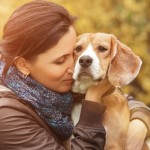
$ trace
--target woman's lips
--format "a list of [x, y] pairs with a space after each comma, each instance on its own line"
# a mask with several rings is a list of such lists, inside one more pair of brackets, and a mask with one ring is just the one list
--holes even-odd
[[73, 79], [68, 79], [64, 80], [64, 82], [69, 84], [73, 83]]

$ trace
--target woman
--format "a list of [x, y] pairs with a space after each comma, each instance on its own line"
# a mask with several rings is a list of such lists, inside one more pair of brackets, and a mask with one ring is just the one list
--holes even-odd
[[[1, 52], [2, 60], [0, 66], [1, 81], [0, 104], [0, 148], [5, 150], [14, 149], [30, 149], [34, 150], [61, 149], [73, 149], [77, 150], [82, 149], [90, 149], [103, 150], [105, 142], [105, 131], [101, 121], [105, 109], [104, 105], [100, 104], [100, 100], [102, 96], [111, 86], [107, 80], [106, 80], [98, 86], [89, 88], [83, 101], [80, 119], [73, 132], [73, 124], [70, 116], [72, 101], [72, 97], [70, 92], [73, 80], [72, 79], [72, 74], [74, 65], [73, 56], [73, 50], [76, 39], [76, 33], [73, 26], [75, 18], [68, 13], [69, 12], [62, 7], [53, 3], [45, 1], [35, 1], [26, 4], [17, 9], [10, 17], [4, 28], [4, 32], [1, 43]], [[146, 130], [143, 134], [145, 138], [149, 128], [148, 121], [143, 120], [145, 124], [142, 121], [142, 127]], [[137, 110], [146, 116], [148, 116], [150, 112], [146, 110], [144, 105], [144, 109], [136, 107]], [[68, 140], [73, 133], [75, 137], [70, 141]], [[134, 118], [141, 118], [133, 115]], [[131, 110], [134, 111], [135, 107]]]

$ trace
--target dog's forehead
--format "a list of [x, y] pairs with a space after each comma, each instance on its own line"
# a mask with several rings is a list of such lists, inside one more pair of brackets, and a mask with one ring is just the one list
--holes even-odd
[[111, 41], [112, 35], [111, 34], [101, 33], [100, 32], [98, 33], [93, 34], [95, 33], [86, 33], [79, 36], [78, 35], [77, 42], [75, 43], [79, 44], [95, 42], [105, 42], [110, 43]]
[[100, 45], [104, 46], [105, 48], [110, 49], [111, 46], [112, 36], [111, 34], [103, 33], [97, 32], [99, 33], [86, 33], [79, 36], [78, 35], [77, 41], [75, 45], [76, 48], [76, 46], [80, 46], [84, 47], [84, 50], [87, 50], [85, 49], [88, 45], [92, 44], [90, 45], [95, 48]]
[[101, 42], [105, 41], [106, 42], [110, 43], [111, 41], [111, 34], [101, 33], [96, 33], [92, 35], [91, 38], [92, 41], [96, 40], [97, 42], [97, 40]]
[[85, 42], [89, 42], [91, 38], [91, 36], [94, 34], [92, 33], [84, 33], [86, 34], [82, 34], [77, 37], [77, 42], [82, 42], [80, 43]]

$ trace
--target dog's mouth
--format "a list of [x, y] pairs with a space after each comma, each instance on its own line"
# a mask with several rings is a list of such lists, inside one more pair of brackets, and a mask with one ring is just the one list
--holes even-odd
[[78, 75], [78, 80], [88, 80], [88, 79], [92, 80], [93, 78], [93, 77], [90, 73], [85, 71], [81, 71]]
[[101, 71], [97, 71], [90, 69], [92, 68], [80, 68], [80, 70], [77, 70], [76, 73], [73, 78], [76, 80], [80, 81], [81, 82], [86, 82], [91, 81], [89, 82], [94, 81], [99, 81], [103, 79], [104, 77], [102, 71], [100, 74], [99, 72]]
[[78, 80], [82, 81], [80, 80], [84, 81], [83, 80], [85, 81], [86, 79], [86, 81], [91, 80], [100, 82], [102, 79], [101, 77], [97, 79], [94, 79], [93, 75], [91, 73], [84, 71], [85, 72], [80, 72], [78, 76]]
[[95, 82], [102, 82], [100, 81], [104, 79], [100, 77], [101, 78], [95, 79], [94, 78], [90, 73], [86, 72], [83, 72], [79, 74], [78, 77], [78, 81], [83, 82], [81, 83]]
[[86, 72], [81, 72], [79, 75], [79, 77], [83, 77], [86, 76], [89, 77], [87, 76], [92, 77], [92, 76], [90, 73]]

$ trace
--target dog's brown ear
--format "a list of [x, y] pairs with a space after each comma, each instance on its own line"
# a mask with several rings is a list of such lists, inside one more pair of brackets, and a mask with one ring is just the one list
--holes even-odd
[[119, 41], [118, 41], [114, 35], [112, 35], [111, 56], [111, 60], [110, 65], [108, 71], [108, 78], [111, 83], [115, 86], [119, 86], [120, 87], [124, 86], [128, 84], [133, 80], [135, 79], [139, 72], [142, 64], [142, 62], [140, 58], [134, 54], [130, 48], [123, 44]]

